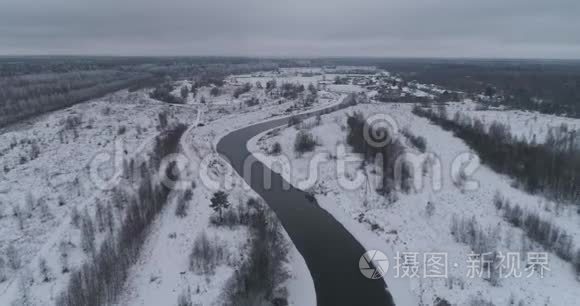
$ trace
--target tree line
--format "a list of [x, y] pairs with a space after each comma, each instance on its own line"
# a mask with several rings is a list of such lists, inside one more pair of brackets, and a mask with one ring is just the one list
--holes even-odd
[[511, 176], [527, 191], [531, 193], [541, 193], [554, 199], [568, 201], [577, 203], [580, 198], [580, 150], [576, 141], [575, 132], [570, 131], [564, 126], [558, 129], [554, 129], [549, 132], [545, 143], [536, 143], [535, 140], [530, 141], [516, 137], [510, 131], [509, 127], [498, 122], [493, 122], [487, 129], [481, 119], [472, 119], [456, 112], [453, 119], [449, 118], [444, 107], [436, 111], [417, 106], [413, 110], [413, 114], [430, 119], [434, 123], [447, 130], [453, 131], [456, 136], [462, 139], [480, 156], [481, 160], [497, 172]]
[[[408, 165], [403, 163], [401, 169], [401, 173], [396, 173], [397, 169], [396, 165], [397, 161], [405, 151], [405, 147], [403, 143], [393, 135], [387, 129], [374, 127], [369, 125], [361, 112], [355, 112], [351, 115], [347, 115], [347, 144], [351, 146], [354, 152], [362, 155], [365, 162], [376, 162], [380, 165], [382, 172], [382, 181], [380, 186], [378, 186], [378, 191], [384, 194], [388, 195], [400, 188], [405, 192], [409, 192], [412, 187], [411, 179], [412, 172]], [[371, 139], [366, 138], [371, 137]]]
[[[90, 258], [77, 269], [72, 272], [68, 284], [56, 301], [56, 305], [103, 305], [114, 304], [122, 289], [130, 267], [135, 263], [139, 256], [141, 248], [146, 237], [146, 230], [164, 206], [170, 192], [169, 188], [154, 180], [161, 158], [167, 154], [177, 151], [179, 139], [187, 127], [179, 125], [164, 132], [157, 139], [153, 157], [141, 170], [140, 182], [136, 193], [130, 192], [120, 186], [113, 192], [118, 196], [113, 197], [111, 204], [119, 209], [119, 223], [114, 230], [110, 230], [99, 247], [94, 249]], [[92, 231], [87, 228], [93, 225], [86, 223], [92, 219], [86, 216], [83, 220], [83, 236]], [[165, 170], [170, 177], [176, 174], [175, 164], [171, 164]]]
[[29, 117], [72, 105], [77, 103], [102, 96], [108, 93], [128, 87], [137, 82], [144, 80], [149, 76], [145, 74], [110, 70], [102, 70], [98, 71], [80, 71], [55, 74], [51, 73], [0, 78], [0, 127]]

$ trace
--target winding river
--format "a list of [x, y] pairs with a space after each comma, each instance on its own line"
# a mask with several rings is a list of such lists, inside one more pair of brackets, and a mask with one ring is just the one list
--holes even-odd
[[[365, 253], [365, 249], [346, 229], [325, 210], [320, 207], [314, 199], [301, 190], [293, 188], [283, 188], [287, 182], [278, 174], [272, 171], [254, 157], [248, 150], [246, 144], [251, 138], [264, 131], [287, 124], [289, 118], [281, 118], [249, 126], [233, 132], [222, 138], [217, 146], [217, 151], [227, 157], [232, 166], [265, 201], [274, 210], [291, 239], [305, 260], [313, 279], [317, 298], [317, 304], [321, 306], [359, 306], [394, 305], [383, 280], [370, 280], [362, 275], [358, 267], [359, 258]], [[271, 188], [264, 188], [264, 170], [271, 174]], [[308, 113], [300, 116], [309, 117], [322, 112], [328, 112], [334, 109], [325, 109]], [[244, 164], [249, 162], [252, 166], [250, 170], [253, 175], [244, 175]], [[347, 100], [354, 98], [349, 95], [337, 109], [348, 104]]]

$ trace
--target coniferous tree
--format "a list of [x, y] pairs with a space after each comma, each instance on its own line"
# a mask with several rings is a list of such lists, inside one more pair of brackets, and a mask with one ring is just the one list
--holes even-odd
[[211, 201], [210, 207], [216, 212], [219, 214], [221, 222], [222, 220], [223, 222], [223, 210], [228, 209], [230, 206], [227, 193], [223, 191], [218, 191], [214, 193], [214, 194], [210, 201]]

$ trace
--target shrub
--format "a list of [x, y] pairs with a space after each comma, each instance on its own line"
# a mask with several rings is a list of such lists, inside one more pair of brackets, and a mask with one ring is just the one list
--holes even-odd
[[516, 227], [520, 227], [522, 220], [523, 215], [523, 211], [519, 205], [515, 205], [513, 206], [508, 203], [506, 203], [504, 207], [504, 219]]
[[250, 83], [246, 83], [241, 87], [236, 88], [236, 89], [233, 94], [233, 97], [237, 99], [241, 95], [250, 91], [252, 86]]
[[281, 305], [285, 305], [287, 296], [283, 291], [276, 292], [287, 279], [289, 276], [284, 264], [287, 259], [288, 249], [288, 245], [281, 231], [281, 227], [278, 221], [273, 214], [267, 213], [265, 209], [259, 208], [252, 216], [252, 220], [250, 224], [253, 235], [251, 243], [251, 248], [250, 255], [226, 285], [228, 294], [226, 305], [238, 306], [239, 305], [266, 305], [275, 300]]
[[259, 104], [259, 100], [255, 97], [253, 97], [245, 101], [245, 104], [249, 107], [255, 106]]
[[302, 123], [302, 119], [298, 116], [293, 116], [289, 118], [288, 123], [288, 127], [295, 126], [297, 126]]
[[163, 130], [168, 126], [168, 115], [167, 111], [163, 111], [158, 114], [159, 127]]
[[185, 101], [187, 98], [189, 94], [189, 88], [188, 90], [187, 86], [182, 86], [180, 90], [180, 94], [182, 99]]
[[242, 223], [242, 217], [239, 213], [234, 210], [230, 209], [231, 210], [226, 210], [220, 218], [220, 216], [212, 215], [210, 218], [210, 223], [216, 226], [226, 226], [232, 228], [235, 226], [243, 224]]
[[494, 195], [493, 202], [496, 209], [501, 210], [504, 206], [505, 204], [509, 205], [509, 201], [505, 200], [499, 191], [495, 191], [497, 192]]
[[40, 153], [40, 147], [36, 141], [35, 141], [31, 143], [30, 147], [29, 156], [29, 160], [33, 160], [39, 157]]
[[176, 216], [183, 218], [183, 217], [187, 216], [187, 210], [190, 202], [193, 196], [193, 193], [191, 189], [187, 189], [184, 194], [182, 198], [178, 199], [177, 207], [175, 212]]
[[434, 300], [433, 305], [436, 306], [451, 306], [451, 305], [446, 299], [438, 297], [437, 296]]
[[387, 129], [374, 127], [368, 124], [361, 112], [355, 112], [351, 115], [347, 115], [347, 122], [348, 128], [346, 140], [348, 144], [352, 147], [354, 152], [362, 154], [365, 161], [374, 161], [380, 158], [382, 174], [382, 181], [377, 190], [384, 194], [391, 195], [393, 190], [400, 188], [406, 192], [411, 191], [413, 187], [411, 166], [407, 162], [400, 164], [400, 168], [396, 167], [400, 157], [405, 151], [405, 147], [398, 139], [394, 139]]
[[7, 280], [6, 269], [6, 263], [3, 257], [0, 256], [0, 283], [2, 283]]
[[212, 89], [210, 91], [210, 95], [214, 97], [216, 97], [220, 95], [220, 91], [219, 87], [212, 87]]
[[174, 96], [171, 92], [173, 91], [173, 84], [172, 86], [170, 82], [166, 82], [157, 87], [149, 94], [150, 98], [164, 102], [172, 104], [183, 104], [184, 100], [179, 97]]
[[39, 261], [39, 271], [42, 278], [43, 282], [49, 282], [51, 279], [51, 272], [46, 261], [46, 259], [42, 258]]
[[427, 216], [432, 217], [434, 214], [435, 210], [435, 206], [433, 202], [429, 200], [426, 206], [426, 212]]
[[575, 260], [574, 264], [576, 272], [579, 278], [580, 278], [580, 249], [578, 249], [575, 258]]
[[472, 297], [469, 301], [469, 306], [496, 306], [492, 302], [484, 299], [485, 298], [479, 297]]
[[95, 230], [92, 219], [88, 214], [88, 210], [85, 210], [84, 216], [82, 217], [81, 230], [81, 245], [84, 251], [88, 253], [93, 253], [95, 250]]
[[401, 133], [408, 139], [413, 146], [417, 148], [420, 152], [425, 153], [426, 151], [427, 146], [427, 142], [425, 138], [421, 136], [417, 136], [413, 134], [410, 130], [406, 129], [403, 129]]
[[21, 266], [21, 259], [16, 248], [13, 244], [11, 244], [7, 247], [6, 252], [6, 254], [9, 266], [13, 269], [16, 270], [20, 268]]
[[463, 243], [469, 246], [475, 254], [490, 254], [485, 259], [484, 271], [489, 271], [488, 275], [483, 275], [486, 280], [490, 282], [494, 286], [499, 286], [499, 276], [501, 260], [496, 250], [498, 241], [501, 239], [500, 232], [500, 228], [498, 227], [493, 230], [490, 228], [484, 231], [482, 228], [474, 217], [470, 218], [460, 218], [456, 215], [453, 214], [451, 226], [451, 233], [457, 242]]
[[306, 152], [308, 152], [313, 151], [316, 145], [316, 141], [314, 137], [309, 131], [300, 130], [296, 136], [294, 144], [294, 148], [297, 153], [302, 154]]
[[276, 155], [280, 154], [282, 150], [281, 146], [279, 142], [275, 142], [272, 146], [270, 152], [270, 154]]
[[189, 287], [187, 290], [187, 291], [182, 292], [179, 296], [178, 299], [178, 306], [193, 306], [193, 303], [191, 297], [191, 291]]
[[190, 261], [189, 266], [190, 270], [196, 273], [211, 275], [215, 272], [215, 267], [224, 261], [225, 255], [224, 248], [216, 238], [213, 242], [209, 240], [206, 233], [202, 232], [197, 237], [194, 242], [194, 246], [190, 255]]
[[461, 218], [453, 214], [451, 226], [451, 233], [457, 242], [463, 243], [469, 245], [472, 250], [477, 254], [482, 254], [494, 251], [500, 238], [499, 228], [497, 228], [493, 231], [490, 229], [484, 230], [477, 221], [474, 216], [470, 218], [464, 217]]

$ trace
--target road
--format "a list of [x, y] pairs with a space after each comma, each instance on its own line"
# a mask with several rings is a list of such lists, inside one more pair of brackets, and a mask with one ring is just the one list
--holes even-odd
[[[360, 243], [330, 214], [319, 206], [315, 199], [308, 197], [305, 192], [291, 187], [288, 191], [281, 188], [287, 184], [280, 175], [272, 171], [254, 157], [247, 149], [246, 142], [256, 135], [267, 130], [287, 124], [288, 118], [283, 118], [260, 123], [237, 130], [223, 137], [217, 145], [217, 151], [227, 157], [233, 167], [247, 182], [267, 203], [275, 212], [298, 250], [303, 256], [313, 278], [317, 299], [317, 304], [321, 306], [357, 306], [394, 305], [391, 295], [386, 288], [384, 280], [370, 280], [362, 275], [358, 267], [359, 259], [366, 251]], [[264, 188], [264, 171], [271, 171], [271, 188]], [[245, 175], [244, 168], [244, 163], [249, 161], [252, 166], [249, 170], [254, 175]], [[313, 116], [328, 109], [309, 113], [303, 116]]]

